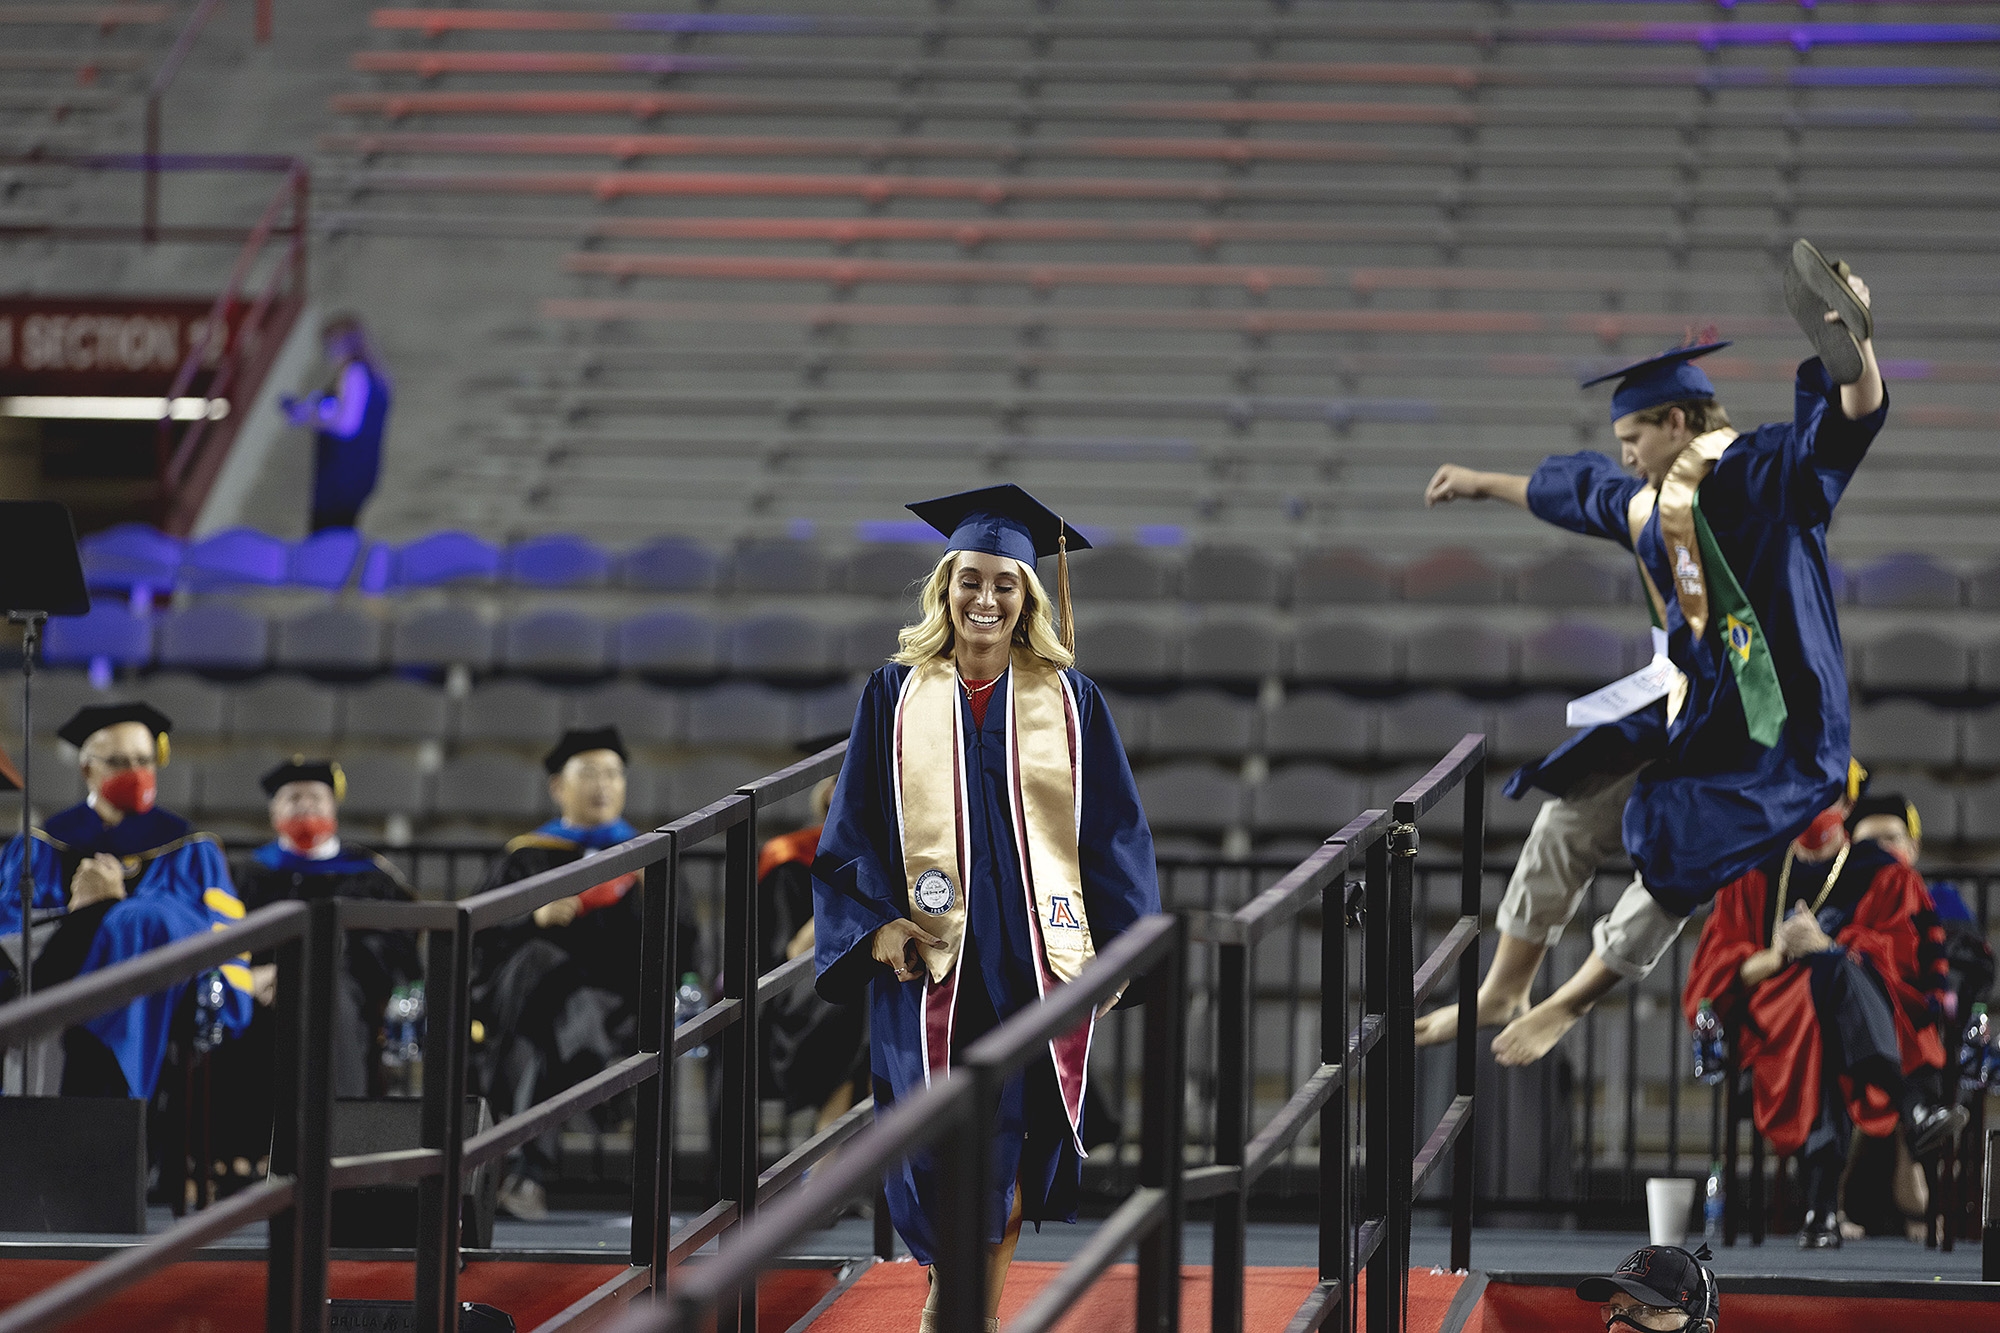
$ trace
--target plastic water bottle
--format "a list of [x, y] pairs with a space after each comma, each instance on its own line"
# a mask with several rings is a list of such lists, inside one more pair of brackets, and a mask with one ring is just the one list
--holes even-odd
[[2000, 1062], [1996, 1062], [1991, 1047], [1991, 1033], [1987, 1007], [1983, 1002], [1973, 1005], [1966, 1027], [1959, 1054], [1960, 1090], [1967, 1093], [1981, 1092], [1992, 1086], [1991, 1080]]
[[218, 1048], [226, 1037], [222, 1014], [227, 1000], [226, 983], [219, 970], [212, 969], [200, 975], [195, 982], [195, 1009], [192, 1040], [195, 1053], [204, 1055]]
[[1706, 1184], [1703, 1211], [1705, 1239], [1714, 1239], [1720, 1236], [1722, 1230], [1726, 1199], [1720, 1160], [1712, 1162]]
[[[697, 973], [690, 971], [683, 974], [676, 993], [675, 1020], [676, 1027], [701, 1014], [707, 1006], [705, 996]], [[705, 1044], [692, 1049], [686, 1054], [698, 1058], [708, 1055], [708, 1049]]]
[[1693, 1025], [1692, 1040], [1692, 1076], [1700, 1084], [1714, 1086], [1722, 1083], [1726, 1075], [1726, 1044], [1722, 1026], [1713, 1009], [1711, 1001], [1701, 1000]]

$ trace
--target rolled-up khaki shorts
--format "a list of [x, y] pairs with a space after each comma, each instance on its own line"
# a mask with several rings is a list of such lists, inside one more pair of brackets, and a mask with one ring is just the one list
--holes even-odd
[[[1552, 948], [1577, 911], [1600, 865], [1622, 852], [1622, 812], [1636, 782], [1637, 772], [1577, 786], [1566, 796], [1547, 801], [1539, 811], [1522, 850], [1496, 917], [1501, 933]], [[1636, 875], [1610, 913], [1593, 926], [1593, 952], [1615, 973], [1628, 980], [1646, 976], [1676, 939], [1686, 920], [1666, 913], [1645, 889]]]

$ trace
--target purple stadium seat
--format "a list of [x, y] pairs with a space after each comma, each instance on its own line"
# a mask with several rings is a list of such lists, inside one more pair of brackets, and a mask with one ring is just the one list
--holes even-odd
[[611, 634], [604, 622], [593, 616], [570, 610], [554, 608], [532, 612], [509, 621], [503, 628], [501, 661], [510, 670], [532, 672], [583, 674], [602, 672], [607, 665]]
[[398, 667], [438, 668], [461, 665], [477, 671], [491, 667], [494, 657], [494, 628], [469, 607], [450, 605], [423, 610], [395, 624], [391, 640], [391, 662]]
[[518, 541], [508, 549], [505, 559], [505, 574], [512, 583], [539, 588], [603, 587], [609, 580], [613, 563], [608, 553], [585, 538], [574, 534], [550, 534]]
[[87, 582], [91, 588], [129, 592], [137, 587], [167, 591], [175, 584], [184, 550], [182, 542], [145, 524], [126, 523], [80, 539], [79, 547]]
[[48, 619], [43, 644], [43, 661], [53, 665], [88, 665], [99, 658], [118, 668], [145, 666], [152, 658], [153, 623], [149, 617], [135, 615], [124, 602], [94, 602], [89, 613], [80, 617], [55, 616]]
[[620, 624], [615, 631], [615, 663], [623, 670], [652, 674], [699, 674], [713, 671], [720, 661], [720, 635], [716, 623], [704, 616], [683, 611], [661, 611], [639, 615]]
[[276, 624], [273, 659], [277, 666], [304, 669], [372, 670], [382, 665], [384, 642], [383, 622], [376, 617], [330, 604]]
[[194, 669], [258, 670], [266, 665], [269, 655], [269, 627], [263, 618], [226, 603], [208, 602], [161, 616], [157, 632], [158, 659], [161, 666]]
[[1900, 553], [1890, 555], [1853, 573], [1849, 580], [1855, 603], [1861, 606], [1904, 608], [1955, 608], [1960, 604], [1961, 592], [1958, 576], [1920, 554]]
[[1522, 642], [1520, 680], [1529, 685], [1568, 683], [1593, 686], [1605, 684], [1623, 674], [1625, 645], [1621, 637], [1597, 625], [1585, 622], [1561, 621], [1524, 637]]
[[637, 590], [661, 592], [703, 592], [713, 590], [719, 582], [722, 561], [712, 552], [689, 539], [663, 537], [626, 553], [619, 563], [620, 580], [624, 586]]
[[456, 531], [443, 531], [417, 540], [402, 547], [398, 553], [395, 582], [406, 587], [427, 587], [450, 583], [491, 581], [499, 575], [500, 555], [492, 545], [470, 534]]
[[1406, 567], [1401, 578], [1405, 600], [1428, 603], [1491, 605], [1502, 600], [1505, 592], [1503, 574], [1471, 551], [1460, 548], [1446, 548], [1432, 553]]
[[181, 566], [181, 582], [196, 590], [244, 585], [277, 587], [288, 579], [291, 551], [284, 540], [256, 530], [242, 527], [229, 529], [187, 546]]
[[366, 596], [380, 596], [389, 591], [394, 583], [396, 559], [394, 549], [386, 543], [376, 542], [369, 545], [363, 557], [357, 584], [359, 591]]
[[287, 579], [293, 585], [337, 591], [346, 586], [361, 554], [363, 541], [359, 533], [350, 528], [331, 528], [313, 534], [300, 541], [291, 551]]

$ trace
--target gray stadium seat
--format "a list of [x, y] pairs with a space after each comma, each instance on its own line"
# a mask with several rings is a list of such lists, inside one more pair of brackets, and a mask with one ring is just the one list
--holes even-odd
[[1388, 682], [1400, 677], [1403, 647], [1392, 634], [1370, 625], [1342, 619], [1315, 619], [1301, 622], [1295, 639], [1291, 678], [1307, 681], [1353, 681]]
[[[55, 730], [81, 707], [126, 698], [150, 698], [146, 692], [154, 682], [192, 678], [169, 676], [152, 676], [128, 690], [102, 693], [93, 687], [86, 673], [59, 669], [37, 668], [31, 685], [34, 728], [37, 736], [45, 739], [54, 735]], [[17, 665], [8, 673], [14, 676], [0, 692], [0, 717], [6, 718], [11, 734], [18, 737], [21, 731], [21, 697]], [[180, 718], [164, 705], [157, 705], [179, 726]]]
[[1158, 600], [1173, 595], [1177, 588], [1181, 555], [1134, 545], [1119, 545], [1071, 553], [1070, 562], [1073, 598], [1106, 607], [1122, 602]]
[[685, 735], [685, 702], [681, 694], [629, 681], [620, 681], [574, 696], [571, 725], [579, 727], [617, 726], [627, 744], [669, 744], [679, 742]]
[[499, 754], [472, 754], [448, 761], [436, 776], [434, 810], [443, 816], [517, 823], [543, 815], [551, 809], [545, 776], [539, 765], [530, 760]]
[[1335, 833], [1366, 806], [1366, 786], [1351, 776], [1324, 764], [1300, 763], [1274, 770], [1266, 781], [1250, 790], [1250, 825], [1258, 833], [1292, 833], [1315, 834], [1322, 838]]
[[658, 764], [635, 758], [626, 768], [626, 793], [625, 818], [639, 830], [647, 831], [669, 821], [668, 807], [671, 803], [671, 784], [666, 770]]
[[714, 754], [677, 767], [668, 772], [668, 788], [671, 804], [668, 817], [678, 818], [711, 804], [770, 771], [768, 763], [742, 754]]
[[1377, 707], [1333, 692], [1292, 693], [1265, 716], [1263, 751], [1273, 757], [1314, 757], [1353, 760], [1367, 759], [1376, 753]]
[[1968, 685], [1968, 654], [1963, 644], [1927, 631], [1907, 631], [1862, 643], [1859, 647], [1860, 683], [1868, 689], [1962, 690]]
[[1379, 751], [1384, 758], [1437, 760], [1469, 732], [1488, 733], [1491, 727], [1485, 706], [1456, 694], [1438, 691], [1422, 691], [1383, 704], [1381, 711]]
[[679, 611], [659, 611], [634, 617], [618, 625], [615, 635], [617, 665], [624, 670], [652, 674], [697, 674], [712, 671], [720, 661], [720, 632], [714, 621], [698, 613]]
[[879, 542], [863, 545], [849, 554], [842, 568], [842, 585], [848, 593], [893, 600], [913, 606], [917, 603], [922, 584], [938, 564], [943, 552], [936, 545], [907, 542]]
[[396, 623], [391, 634], [391, 660], [395, 665], [437, 668], [462, 665], [476, 671], [488, 669], [494, 664], [495, 628], [466, 605], [446, 605], [421, 610]]
[[2000, 639], [1986, 641], [1977, 645], [1974, 651], [1974, 680], [1981, 690], [2000, 690]]
[[1152, 828], [1173, 832], [1218, 832], [1241, 824], [1245, 797], [1240, 780], [1232, 773], [1207, 763], [1191, 761], [1147, 769], [1136, 777], [1142, 804]]
[[1853, 755], [1869, 768], [1882, 764], [1908, 764], [1942, 767], [1954, 766], [1958, 757], [1957, 714], [1918, 702], [1906, 700], [1887, 700], [1853, 710], [1851, 744]]
[[1256, 747], [1258, 714], [1254, 701], [1212, 690], [1192, 689], [1166, 697], [1154, 708], [1149, 753], [1156, 756], [1206, 756], [1238, 761]]
[[[160, 807], [177, 812], [185, 812], [196, 807], [199, 767], [192, 761], [171, 762], [157, 771], [156, 803]], [[42, 789], [39, 778], [36, 783], [38, 795]], [[261, 787], [257, 794], [262, 797]]]
[[2000, 706], [1992, 706], [1978, 711], [1968, 711], [1962, 715], [1962, 755], [1965, 765], [1977, 768], [2000, 768]]
[[789, 745], [799, 737], [794, 695], [756, 682], [730, 682], [688, 694], [686, 710], [686, 738], [691, 745], [751, 748], [773, 748]]
[[1257, 680], [1282, 674], [1289, 645], [1281, 627], [1265, 617], [1226, 614], [1205, 617], [1185, 631], [1182, 665], [1183, 677], [1199, 680]]
[[1486, 811], [1486, 825], [1490, 835], [1505, 838], [1526, 837], [1541, 807], [1550, 799], [1549, 794], [1530, 787], [1518, 800], [1506, 797], [1501, 790], [1510, 775], [1504, 772], [1490, 777]]
[[1527, 760], [1544, 754], [1576, 734], [1566, 725], [1565, 714], [1569, 694], [1551, 692], [1529, 694], [1493, 704], [1489, 754], [1511, 761]]
[[159, 617], [155, 637], [157, 660], [161, 667], [257, 670], [265, 666], [269, 656], [269, 628], [264, 618], [224, 602], [206, 602]]
[[1180, 653], [1179, 636], [1174, 630], [1154, 620], [1126, 617], [1094, 608], [1078, 616], [1077, 645], [1077, 668], [1093, 679], [1154, 679], [1174, 673], [1178, 669]]
[[1520, 680], [1527, 685], [1568, 684], [1591, 688], [1610, 682], [1624, 674], [1626, 644], [1618, 635], [1592, 623], [1563, 620], [1526, 635], [1521, 641]]
[[[231, 734], [238, 739], [284, 739], [325, 751], [336, 731], [340, 693], [333, 687], [299, 677], [273, 676], [240, 687], [232, 693]], [[266, 766], [276, 763], [280, 756], [273, 754]]]
[[1110, 711], [1113, 723], [1128, 756], [1142, 756], [1150, 753], [1153, 734], [1153, 719], [1158, 701], [1149, 696], [1102, 691], [1102, 695]]
[[384, 654], [384, 626], [378, 618], [339, 606], [325, 606], [275, 624], [273, 661], [280, 667], [369, 671], [381, 666]]
[[1565, 552], [1549, 556], [1522, 567], [1516, 574], [1517, 599], [1525, 604], [1554, 607], [1614, 605], [1622, 600], [1622, 575], [1602, 561]]
[[806, 693], [799, 701], [800, 709], [798, 735], [801, 742], [821, 747], [849, 735], [863, 687], [858, 682], [847, 682]]
[[502, 629], [502, 663], [510, 670], [551, 674], [594, 674], [605, 670], [609, 659], [610, 631], [602, 620], [574, 610], [552, 608], [535, 611], [508, 621]]
[[198, 789], [198, 811], [205, 816], [268, 814], [269, 799], [262, 790], [258, 779], [284, 757], [261, 749], [238, 748], [228, 754], [204, 760], [199, 766]]
[[[116, 692], [119, 697], [144, 700], [164, 713], [173, 723], [172, 737], [177, 740], [208, 738], [225, 734], [226, 702], [231, 692], [197, 676], [173, 673], [159, 673]], [[51, 711], [44, 696], [45, 680], [39, 673], [34, 684], [38, 730], [65, 720]]]
[[445, 740], [449, 727], [448, 698], [443, 688], [411, 680], [388, 678], [353, 688], [346, 694], [344, 735], [348, 738], [413, 742]]
[[1263, 547], [1244, 545], [1197, 546], [1191, 551], [1182, 574], [1181, 589], [1183, 597], [1196, 603], [1226, 602], [1276, 606], [1284, 596], [1285, 564]]
[[1966, 580], [1966, 591], [1968, 604], [1975, 609], [1986, 610], [2000, 610], [2000, 561], [1983, 568]]
[[413, 757], [389, 752], [343, 755], [341, 762], [347, 781], [347, 795], [342, 814], [377, 819], [399, 814], [414, 820], [428, 815], [427, 784]]
[[1309, 552], [1301, 558], [1293, 573], [1293, 601], [1301, 607], [1336, 604], [1372, 604], [1394, 600], [1396, 596], [1396, 572], [1361, 550], [1326, 549]]
[[1471, 551], [1447, 547], [1406, 566], [1401, 579], [1404, 599], [1413, 602], [1470, 605], [1492, 605], [1505, 599], [1505, 581], [1502, 572]]
[[1959, 840], [1965, 826], [1961, 817], [1960, 802], [1961, 789], [1920, 773], [1877, 774], [1870, 785], [1878, 791], [1899, 791], [1917, 808], [1925, 843], [1933, 845]]
[[488, 681], [472, 691], [460, 704], [457, 736], [461, 741], [514, 743], [532, 746], [553, 746], [567, 724], [568, 694], [540, 684], [521, 680]]
[[775, 613], [743, 619], [728, 627], [726, 661], [731, 670], [763, 675], [798, 675], [823, 674], [833, 664], [833, 636], [820, 624], [803, 616], [789, 613]]
[[913, 613], [884, 612], [860, 617], [840, 631], [838, 660], [841, 669], [854, 672], [871, 671], [884, 664], [898, 648], [898, 633], [915, 618]]
[[618, 562], [619, 580], [626, 588], [650, 592], [710, 592], [719, 585], [723, 561], [714, 553], [697, 543], [681, 538], [663, 537], [628, 552]]
[[1406, 641], [1404, 674], [1409, 681], [1421, 683], [1503, 683], [1512, 678], [1512, 645], [1506, 636], [1479, 623], [1457, 622], [1439, 625], [1411, 634]]
[[[1993, 779], [1981, 784], [1965, 787], [1962, 793], [1962, 834], [1966, 841], [1989, 843], [2000, 840], [2000, 779]], [[1926, 835], [1929, 835], [1928, 818], [1919, 807], [1919, 817], [1926, 822]]]
[[1959, 607], [1961, 600], [1960, 581], [1955, 573], [1940, 566], [1925, 555], [1904, 553], [1889, 555], [1873, 564], [1851, 572], [1847, 582], [1855, 604], [1860, 606], [1921, 609], [1945, 609]]
[[[38, 721], [37, 733], [41, 738], [33, 745], [33, 771], [31, 777], [37, 810], [51, 812], [82, 801], [86, 793], [79, 766], [77, 752], [71, 747], [54, 741], [52, 730], [44, 730]], [[13, 807], [17, 833], [19, 808], [18, 804]], [[18, 766], [20, 755], [15, 751], [14, 756]]]
[[791, 594], [815, 593], [827, 590], [831, 581], [826, 555], [816, 542], [791, 539], [751, 539], [738, 544], [734, 554], [733, 588], [740, 593]]

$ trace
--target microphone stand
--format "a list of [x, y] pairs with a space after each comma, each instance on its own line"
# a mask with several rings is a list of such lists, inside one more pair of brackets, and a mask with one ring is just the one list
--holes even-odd
[[[32, 993], [34, 880], [32, 830], [32, 679], [41, 630], [48, 616], [44, 611], [8, 612], [9, 621], [22, 625], [22, 701], [21, 808], [20, 821], [21, 859], [18, 889], [21, 930], [20, 966], [17, 971], [17, 996], [25, 1001]], [[40, 1096], [40, 1061], [35, 1043], [20, 1050], [22, 1095]]]

